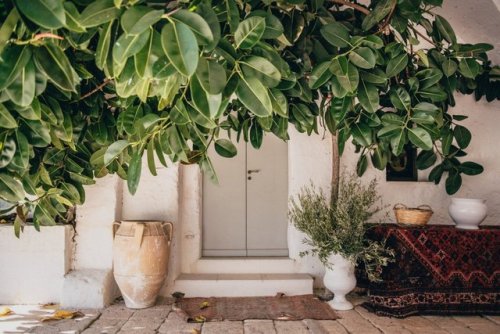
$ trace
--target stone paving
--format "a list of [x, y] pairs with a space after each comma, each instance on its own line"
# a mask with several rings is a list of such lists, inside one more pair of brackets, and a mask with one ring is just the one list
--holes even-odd
[[340, 319], [331, 321], [321, 321], [308, 319], [300, 321], [249, 320], [239, 321], [208, 322], [203, 324], [187, 323], [181, 313], [175, 307], [172, 300], [166, 300], [151, 308], [140, 310], [131, 310], [126, 308], [122, 302], [116, 303], [103, 310], [79, 310], [86, 315], [81, 318], [40, 323], [37, 319], [51, 312], [37, 307], [31, 307], [11, 306], [16, 314], [0, 318], [0, 334], [25, 333], [52, 334], [60, 333], [69, 334], [133, 334], [249, 334], [322, 334], [326, 333], [339, 334], [476, 334], [500, 334], [500, 316], [452, 316], [448, 317], [432, 316], [414, 316], [403, 319], [376, 316], [358, 305], [351, 311], [338, 312]]

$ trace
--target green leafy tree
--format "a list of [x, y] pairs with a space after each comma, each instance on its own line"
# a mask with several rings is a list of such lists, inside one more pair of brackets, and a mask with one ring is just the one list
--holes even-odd
[[[381, 169], [407, 145], [419, 147], [418, 168], [434, 167], [429, 178], [437, 184], [446, 173], [446, 190], [451, 194], [459, 190], [462, 174], [473, 175], [483, 171], [479, 164], [461, 160], [471, 139], [471, 133], [459, 123], [465, 116], [451, 116], [447, 109], [454, 104], [454, 91], [484, 97], [490, 101], [499, 98], [498, 67], [492, 67], [487, 57], [488, 44], [460, 44], [448, 22], [432, 11], [442, 0], [373, 0], [368, 7], [352, 2], [337, 0], [237, 0], [148, 1], [134, 0], [6, 0], [0, 6], [0, 198], [11, 204], [3, 212], [13, 211], [17, 235], [32, 211], [35, 228], [67, 219], [67, 209], [85, 201], [85, 186], [112, 172], [127, 180], [130, 193], [135, 193], [140, 180], [142, 156], [146, 154], [150, 173], [156, 174], [156, 161], [166, 166], [173, 162], [198, 163], [205, 172], [215, 178], [213, 167], [206, 153], [211, 144], [221, 156], [231, 157], [237, 154], [233, 141], [246, 140], [259, 149], [265, 132], [271, 132], [286, 141], [289, 123], [307, 134], [319, 132], [322, 125], [336, 135], [339, 153], [350, 139], [361, 153], [357, 172], [362, 175], [370, 159], [374, 167]], [[229, 132], [229, 139], [219, 139], [221, 132]]]

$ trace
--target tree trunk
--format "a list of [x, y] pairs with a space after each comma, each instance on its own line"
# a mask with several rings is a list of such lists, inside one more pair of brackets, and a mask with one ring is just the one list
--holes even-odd
[[340, 165], [340, 157], [338, 147], [338, 133], [335, 133], [335, 135], [332, 134], [332, 167], [331, 182], [331, 186], [330, 203], [332, 207], [337, 202], [339, 190]]

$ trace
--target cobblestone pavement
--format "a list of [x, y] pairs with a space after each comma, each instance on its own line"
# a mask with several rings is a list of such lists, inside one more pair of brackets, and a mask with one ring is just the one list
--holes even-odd
[[358, 306], [352, 311], [338, 312], [340, 319], [331, 321], [319, 321], [315, 320], [291, 321], [254, 320], [236, 321], [210, 322], [202, 324], [187, 323], [178, 311], [173, 310], [173, 302], [168, 299], [151, 308], [140, 310], [131, 310], [126, 308], [123, 303], [117, 303], [103, 310], [80, 310], [86, 315], [78, 319], [61, 320], [45, 323], [39, 322], [39, 318], [52, 312], [39, 307], [17, 306], [11, 306], [15, 314], [0, 318], [0, 334], [25, 333], [52, 334], [58, 333], [71, 334], [81, 333], [86, 334], [133, 334], [226, 334], [321, 334], [325, 333], [340, 334], [489, 334], [500, 334], [500, 316], [456, 316], [450, 317], [428, 316], [415, 316], [404, 319], [398, 319], [377, 316]]

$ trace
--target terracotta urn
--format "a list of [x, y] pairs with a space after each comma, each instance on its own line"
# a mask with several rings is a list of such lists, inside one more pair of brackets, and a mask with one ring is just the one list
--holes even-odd
[[115, 234], [113, 246], [113, 265], [114, 277], [121, 292], [127, 307], [135, 309], [146, 308], [154, 305], [158, 294], [164, 283], [167, 273], [170, 247], [172, 236], [173, 227], [171, 223], [159, 221], [124, 221], [115, 223]]
[[325, 273], [323, 281], [326, 288], [334, 294], [334, 299], [328, 302], [331, 307], [335, 310], [349, 310], [353, 309], [353, 305], [346, 299], [346, 295], [356, 287], [356, 278], [354, 273], [355, 267], [353, 262], [339, 254], [333, 254], [327, 259], [331, 266], [331, 268], [327, 267]]
[[465, 229], [478, 229], [479, 224], [486, 218], [487, 214], [487, 210], [486, 201], [481, 199], [461, 198], [452, 198], [451, 203], [449, 207], [449, 213], [451, 217], [456, 224], [456, 228]]

